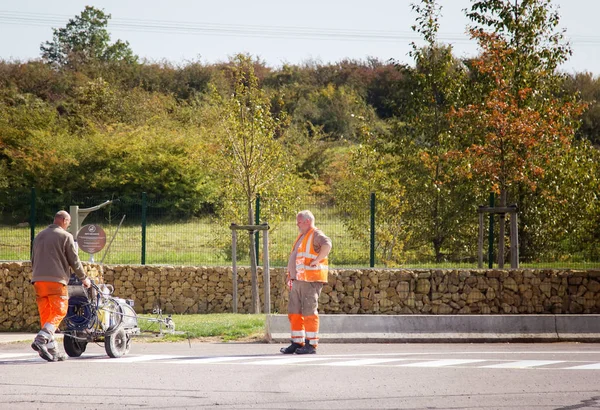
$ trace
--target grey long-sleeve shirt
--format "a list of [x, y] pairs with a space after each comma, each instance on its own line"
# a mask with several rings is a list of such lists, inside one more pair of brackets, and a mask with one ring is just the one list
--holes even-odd
[[31, 260], [33, 269], [32, 279], [32, 283], [37, 281], [58, 282], [67, 285], [70, 277], [70, 266], [81, 281], [87, 277], [76, 251], [73, 236], [68, 232], [55, 224], [51, 224], [37, 235], [34, 240]]

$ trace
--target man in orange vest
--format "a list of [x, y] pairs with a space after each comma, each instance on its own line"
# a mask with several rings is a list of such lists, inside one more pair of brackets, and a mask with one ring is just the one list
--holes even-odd
[[82, 282], [84, 287], [89, 288], [91, 283], [84, 270], [77, 253], [73, 237], [67, 230], [72, 219], [67, 211], [58, 211], [54, 218], [54, 222], [38, 234], [34, 240], [31, 260], [33, 269], [32, 280], [35, 290], [41, 325], [41, 329], [36, 336], [31, 346], [44, 359], [51, 362], [66, 360], [66, 355], [59, 350], [55, 339], [54, 334], [60, 323], [67, 313], [68, 307], [68, 284], [70, 277], [70, 266]]
[[296, 217], [297, 225], [300, 232], [292, 248], [288, 263], [287, 274], [288, 284], [290, 288], [288, 308], [288, 315], [291, 327], [291, 345], [280, 350], [283, 354], [315, 354], [318, 343], [319, 318], [318, 313], [318, 300], [324, 284], [328, 279], [328, 261], [327, 257], [332, 247], [331, 240], [323, 232], [316, 228], [314, 224], [315, 219], [311, 211], [305, 210], [298, 213]]

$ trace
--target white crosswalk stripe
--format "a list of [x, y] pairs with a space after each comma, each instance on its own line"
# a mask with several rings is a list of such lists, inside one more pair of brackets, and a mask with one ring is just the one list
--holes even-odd
[[486, 361], [482, 359], [445, 359], [443, 360], [434, 360], [425, 362], [421, 362], [405, 364], [400, 364], [399, 367], [441, 367], [454, 366], [473, 363]]
[[527, 368], [542, 366], [560, 363], [564, 363], [564, 361], [540, 360], [520, 360], [522, 361], [511, 362], [491, 365], [483, 366], [481, 367], [488, 368], [508, 368], [512, 369]]
[[228, 362], [232, 362], [241, 360], [245, 360], [253, 358], [260, 358], [260, 356], [229, 356], [225, 357], [218, 357], [196, 358], [190, 358], [185, 360], [171, 361], [167, 361], [167, 363], [172, 363], [193, 364], [207, 364]]
[[[154, 354], [142, 355], [131, 354], [121, 358], [114, 359], [102, 354], [85, 353], [79, 358], [70, 358], [70, 362], [85, 364], [93, 363], [98, 364], [106, 363], [115, 364], [138, 363], [206, 365], [232, 364], [236, 365], [281, 366], [291, 365], [308, 366], [342, 366], [355, 367], [382, 366], [396, 368], [440, 368], [465, 367], [487, 369], [500, 369], [589, 370], [600, 370], [600, 362], [577, 360], [509, 360], [490, 357], [478, 359], [465, 359], [461, 358], [451, 359], [424, 358], [420, 355], [416, 355], [404, 353], [391, 354], [373, 355], [355, 355], [313, 355], [309, 356], [287, 355], [283, 356], [279, 355], [225, 356], [204, 357], [177, 355], [158, 355]], [[34, 364], [45, 361], [34, 352], [30, 353], [0, 353], [0, 363], [4, 364], [30, 362]]]
[[281, 358], [277, 357], [265, 360], [261, 360], [244, 363], [244, 364], [255, 365], [278, 365], [299, 364], [327, 360], [327, 357], [321, 357], [312, 355], [314, 356], [308, 357], [296, 356]]
[[348, 361], [336, 362], [331, 363], [328, 365], [335, 366], [356, 366], [371, 365], [387, 363], [394, 362], [403, 361], [408, 359], [400, 358], [393, 359], [389, 358], [384, 359], [361, 359]]
[[565, 369], [574, 370], [600, 370], [600, 363], [594, 363], [590, 364], [582, 365], [570, 367], [565, 368]]
[[114, 359], [112, 359], [107, 356], [98, 359], [88, 360], [94, 362], [100, 362], [105, 363], [103, 362], [118, 363], [128, 363], [143, 362], [170, 359], [176, 358], [182, 356], [174, 355], [146, 355], [142, 356], [126, 356]]

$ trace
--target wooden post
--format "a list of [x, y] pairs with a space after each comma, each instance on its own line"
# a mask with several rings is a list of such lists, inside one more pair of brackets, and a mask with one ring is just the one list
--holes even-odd
[[[256, 258], [254, 250], [253, 241], [255, 231], [264, 230], [268, 232], [269, 228], [268, 224], [264, 223], [260, 225], [238, 225], [233, 223], [229, 226], [232, 231], [232, 253], [233, 275], [234, 313], [237, 313], [237, 266], [236, 243], [237, 241], [236, 230], [245, 230], [249, 232], [250, 236], [250, 253], [251, 261], [256, 267]], [[252, 280], [252, 313], [260, 313], [260, 302], [258, 299], [258, 283], [257, 276], [253, 273]], [[269, 275], [268, 258], [268, 236], [265, 232], [264, 238], [265, 244], [264, 258], [266, 271], [266, 275]], [[269, 296], [265, 302], [270, 304], [270, 286], [267, 286], [265, 292], [269, 292]], [[269, 279], [267, 276], [267, 282]]]
[[232, 271], [233, 293], [233, 301], [232, 299], [233, 307], [233, 313], [238, 313], [238, 289], [237, 266], [237, 250], [236, 252], [237, 244], [237, 232], [234, 227], [235, 223], [231, 225], [232, 233]]
[[270, 287], [270, 269], [269, 265], [268, 244], [268, 230], [265, 230], [263, 237], [263, 272], [264, 278], [263, 282], [264, 286], [264, 314], [271, 314]]
[[260, 314], [260, 305], [258, 284], [257, 269], [257, 256], [255, 253], [256, 250], [255, 245], [255, 230], [248, 229], [249, 237], [249, 252], [251, 269], [252, 305], [252, 313], [256, 314]]
[[[506, 213], [510, 214], [510, 221], [511, 259], [511, 268], [515, 269], [519, 267], [518, 238], [518, 208], [516, 204], [502, 207], [489, 207], [479, 206], [478, 213], [479, 211], [479, 229], [478, 252], [478, 267], [481, 268], [483, 264], [483, 258], [482, 254], [483, 244], [483, 214], [488, 213], [491, 215], [498, 214], [502, 217], [501, 220], [504, 220]], [[501, 270], [503, 267], [502, 258], [499, 257], [498, 263]], [[491, 242], [490, 244], [490, 251], [491, 249]]]
[[481, 269], [483, 268], [483, 253], [484, 231], [484, 215], [481, 211], [479, 214], [479, 228], [478, 249], [478, 268]]
[[[506, 213], [499, 213], [499, 229], [498, 252], [498, 265], [499, 269], [504, 269], [505, 237], [505, 225]], [[502, 189], [500, 196], [500, 207], [506, 207], [506, 199], [507, 193], [505, 189]]]
[[517, 212], [512, 212], [510, 216], [510, 233], [511, 243], [510, 247], [511, 257], [511, 268], [515, 269], [519, 268], [519, 262], [518, 239], [518, 219]]

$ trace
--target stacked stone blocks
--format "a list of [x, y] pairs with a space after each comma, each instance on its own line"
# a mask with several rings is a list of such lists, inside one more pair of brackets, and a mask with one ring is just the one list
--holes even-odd
[[[600, 270], [561, 270], [539, 269], [497, 270], [383, 269], [332, 269], [319, 301], [321, 312], [331, 314], [593, 314], [600, 313]], [[89, 275], [97, 281], [114, 285], [114, 296], [134, 300], [136, 313], [151, 313], [159, 307], [165, 314], [232, 313], [233, 303], [232, 267], [210, 267], [139, 265], [100, 265], [84, 263]], [[30, 283], [31, 267], [29, 262], [0, 263], [0, 331], [35, 330], [39, 325], [34, 291]], [[284, 268], [271, 268], [271, 313], [286, 313], [288, 293]], [[249, 267], [238, 267], [238, 313], [252, 313], [251, 271]], [[263, 272], [259, 267], [258, 274], [260, 305], [263, 310]]]

